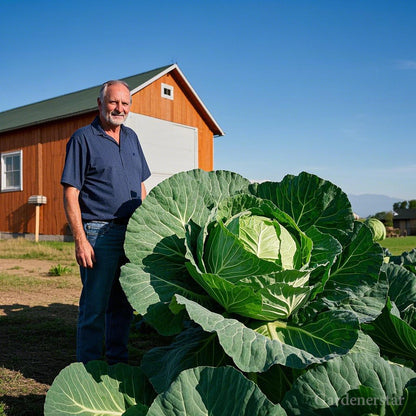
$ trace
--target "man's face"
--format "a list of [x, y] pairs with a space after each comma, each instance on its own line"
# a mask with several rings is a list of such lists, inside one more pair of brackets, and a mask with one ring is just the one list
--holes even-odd
[[113, 127], [120, 126], [125, 120], [130, 110], [130, 92], [123, 84], [114, 84], [107, 87], [103, 102], [99, 98], [98, 103], [100, 117], [104, 127]]

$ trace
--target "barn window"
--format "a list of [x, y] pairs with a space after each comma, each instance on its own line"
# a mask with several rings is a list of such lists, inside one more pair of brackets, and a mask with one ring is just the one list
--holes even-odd
[[22, 191], [22, 150], [19, 151], [3, 153], [1, 155], [1, 191]]
[[161, 94], [163, 98], [171, 99], [172, 100], [174, 99], [173, 95], [174, 91], [173, 86], [166, 84], [162, 83], [161, 86]]

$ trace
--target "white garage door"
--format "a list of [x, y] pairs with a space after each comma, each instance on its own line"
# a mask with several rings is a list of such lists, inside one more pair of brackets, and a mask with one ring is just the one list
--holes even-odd
[[146, 182], [146, 187], [147, 191], [160, 182], [175, 173], [186, 170], [198, 168], [198, 132], [196, 128], [170, 122], [130, 112], [125, 125], [133, 129], [138, 136], [151, 171], [152, 175]]

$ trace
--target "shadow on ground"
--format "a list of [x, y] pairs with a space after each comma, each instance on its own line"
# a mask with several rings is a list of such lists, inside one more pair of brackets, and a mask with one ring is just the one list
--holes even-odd
[[0, 403], [4, 404], [7, 410], [6, 416], [43, 415], [43, 404], [47, 388], [61, 370], [75, 360], [75, 350], [77, 306], [55, 303], [48, 306], [39, 306], [31, 307], [19, 304], [7, 305], [0, 305], [0, 309], [4, 310], [5, 316], [0, 316], [0, 368], [2, 372]]

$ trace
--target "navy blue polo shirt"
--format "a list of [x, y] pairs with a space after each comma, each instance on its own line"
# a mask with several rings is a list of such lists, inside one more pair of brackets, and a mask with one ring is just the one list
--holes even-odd
[[65, 163], [61, 179], [61, 184], [66, 184], [77, 188], [80, 192], [79, 197], [82, 219], [87, 221], [94, 220], [111, 220], [115, 218], [129, 218], [137, 207], [141, 204], [141, 183], [150, 176], [150, 171], [137, 136], [133, 130], [122, 124], [120, 134], [120, 145], [103, 131], [98, 116], [91, 124], [76, 131], [67, 144]]

